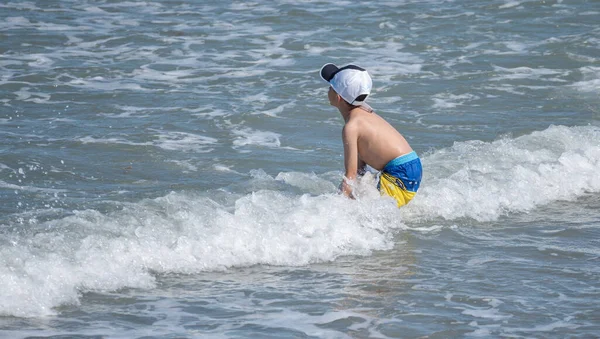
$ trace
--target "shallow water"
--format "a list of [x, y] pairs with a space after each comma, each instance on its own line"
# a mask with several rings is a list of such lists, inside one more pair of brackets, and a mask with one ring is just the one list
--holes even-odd
[[[0, 337], [266, 337], [353, 338], [466, 337], [593, 337], [600, 333], [599, 298], [600, 169], [600, 7], [595, 1], [381, 2], [262, 2], [14, 1], [0, 4], [0, 295]], [[421, 157], [425, 172], [421, 189], [413, 202], [400, 210], [374, 190], [374, 175], [367, 175], [357, 187], [358, 199], [352, 202], [336, 194], [343, 170], [341, 136], [342, 118], [326, 101], [327, 88], [317, 73], [326, 62], [356, 63], [368, 69], [375, 82], [370, 105], [402, 132]]]

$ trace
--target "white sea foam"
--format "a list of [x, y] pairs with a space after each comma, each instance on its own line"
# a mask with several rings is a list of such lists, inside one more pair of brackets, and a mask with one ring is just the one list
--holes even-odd
[[79, 141], [85, 144], [120, 144], [136, 146], [153, 146], [172, 151], [190, 151], [202, 153], [210, 152], [214, 149], [208, 145], [217, 144], [217, 139], [201, 135], [183, 132], [177, 132], [173, 131], [169, 132], [165, 132], [156, 130], [150, 130], [157, 133], [157, 140], [144, 142], [135, 142], [118, 137], [106, 138], [96, 138], [89, 136], [80, 138]]
[[90, 28], [86, 26], [72, 26], [61, 24], [49, 23], [43, 22], [39, 22], [35, 24], [36, 28], [41, 31], [81, 31], [90, 30]]
[[0, 293], [0, 314], [19, 316], [38, 316], [52, 313], [52, 307], [67, 303], [77, 303], [80, 291], [95, 290], [112, 290], [124, 287], [150, 288], [154, 286], [155, 280], [151, 272], [165, 273], [170, 272], [189, 273], [260, 264], [293, 266], [333, 260], [342, 255], [368, 255], [371, 251], [388, 249], [393, 246], [392, 231], [403, 226], [394, 204], [382, 204], [377, 200], [350, 201], [336, 194], [304, 195], [299, 196], [265, 190], [239, 197], [233, 206], [225, 206], [205, 197], [174, 193], [158, 199], [143, 201], [108, 215], [92, 210], [77, 212], [72, 216], [40, 225], [43, 231], [34, 235], [14, 236], [0, 248], [0, 279], [4, 283]]
[[117, 108], [123, 112], [117, 113], [102, 113], [98, 114], [109, 118], [133, 118], [131, 117], [139, 118], [143, 118], [149, 116], [146, 112], [154, 110], [153, 109], [137, 107], [125, 106], [117, 106]]
[[516, 7], [522, 4], [520, 3], [522, 2], [514, 1], [509, 1], [504, 4], [499, 6], [498, 8], [503, 9], [511, 8]]
[[198, 171], [198, 167], [190, 162], [191, 161], [179, 160], [181, 161], [175, 160], [167, 160], [167, 162], [170, 162], [175, 164], [183, 168], [184, 170], [183, 169], [182, 173], [189, 173], [190, 171], [194, 172]]
[[334, 184], [327, 180], [320, 177], [313, 173], [310, 174], [293, 172], [282, 172], [276, 176], [275, 180], [279, 180], [284, 182], [288, 184], [299, 188], [312, 194], [323, 194], [327, 192], [335, 191], [336, 188]]
[[67, 190], [62, 189], [44, 188], [40, 188], [31, 186], [23, 185], [19, 185], [8, 183], [2, 180], [0, 180], [0, 188], [4, 188], [14, 190], [15, 192], [19, 191], [40, 192], [52, 193], [53, 194], [67, 192]]
[[489, 80], [496, 81], [501, 81], [519, 79], [532, 79], [549, 81], [562, 82], [566, 82], [566, 80], [560, 78], [568, 74], [568, 72], [549, 69], [543, 68], [537, 68], [535, 69], [527, 67], [505, 68], [497, 66], [494, 66], [494, 70], [500, 74], [492, 78]]
[[14, 28], [15, 27], [25, 27], [31, 25], [31, 24], [30, 20], [24, 17], [20, 16], [21, 17], [8, 17], [3, 20], [4, 25], [0, 25], [0, 28], [10, 27]]
[[28, 102], [43, 103], [49, 102], [51, 95], [46, 93], [34, 92], [29, 92], [29, 88], [24, 86], [21, 90], [13, 92], [18, 96], [14, 99]]
[[143, 146], [152, 145], [152, 142], [134, 142], [121, 138], [97, 138], [89, 136], [86, 136], [79, 139], [80, 142], [86, 144], [122, 144], [136, 146]]
[[588, 66], [590, 67], [585, 67], [581, 69], [583, 76], [583, 80], [574, 83], [570, 86], [581, 92], [596, 93], [600, 93], [600, 67], [596, 67]]
[[105, 14], [108, 13], [104, 10], [98, 7], [94, 6], [86, 6], [83, 10], [90, 13], [101, 14]]
[[[148, 65], [140, 66], [140, 69], [134, 70], [133, 74], [137, 80], [139, 80], [143, 82], [147, 81], [172, 82], [182, 82], [184, 77], [189, 76], [192, 72], [189, 70], [182, 69], [184, 70], [161, 71], [153, 69]], [[189, 65], [196, 65], [198, 64], [193, 62]]]
[[249, 128], [243, 128], [241, 129], [232, 130], [232, 133], [235, 138], [233, 141], [233, 145], [238, 147], [250, 145], [254, 145], [268, 147], [280, 147], [281, 143], [279, 139], [281, 135], [275, 132], [254, 130]]
[[466, 102], [479, 99], [479, 97], [475, 95], [467, 93], [458, 95], [446, 93], [436, 94], [433, 98], [434, 104], [431, 106], [434, 108], [442, 108], [440, 109], [449, 108], [454, 108], [461, 105], [464, 105]]
[[244, 176], [245, 174], [238, 172], [230, 168], [232, 167], [221, 164], [215, 163], [217, 164], [213, 164], [212, 167], [215, 171], [232, 173]]
[[412, 220], [440, 217], [450, 220], [465, 217], [482, 221], [493, 220], [508, 213], [528, 211], [542, 205], [561, 200], [572, 200], [590, 192], [600, 192], [600, 143], [600, 128], [593, 126], [574, 127], [552, 126], [546, 130], [526, 135], [513, 139], [505, 138], [489, 143], [479, 141], [457, 142], [453, 147], [437, 151], [424, 157], [424, 175], [422, 187], [413, 202], [401, 212]]
[[190, 151], [199, 152], [209, 152], [214, 149], [206, 146], [212, 145], [217, 143], [217, 139], [210, 137], [190, 133], [180, 132], [168, 132], [166, 133], [160, 133], [158, 136], [159, 140], [153, 143], [158, 147], [168, 150]]
[[195, 109], [183, 109], [183, 111], [192, 112], [191, 116], [210, 118], [229, 116], [232, 113], [221, 109], [215, 108], [213, 106], [209, 105], [201, 108]]
[[69, 82], [69, 84], [75, 87], [83, 87], [87, 89], [102, 91], [124, 90], [143, 91], [145, 90], [138, 84], [134, 83], [128, 83], [121, 79], [113, 79], [109, 80], [101, 78], [92, 78], [88, 79], [74, 79]]
[[270, 109], [265, 109], [259, 110], [254, 114], [263, 114], [269, 116], [275, 117], [279, 114], [287, 110], [289, 111], [292, 108], [296, 105], [296, 101], [292, 99], [292, 101], [280, 105], [274, 108]]

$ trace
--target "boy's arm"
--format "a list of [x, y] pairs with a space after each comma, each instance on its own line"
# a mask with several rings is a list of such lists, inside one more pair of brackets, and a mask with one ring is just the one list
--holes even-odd
[[354, 181], [357, 176], [359, 162], [358, 151], [358, 132], [356, 126], [353, 124], [346, 124], [342, 131], [342, 138], [344, 146], [344, 154], [345, 176], [340, 186], [342, 193], [348, 197], [353, 198], [352, 189], [348, 181]]
[[358, 159], [357, 174], [358, 176], [362, 176], [367, 172], [366, 165], [367, 165], [361, 158], [359, 154]]

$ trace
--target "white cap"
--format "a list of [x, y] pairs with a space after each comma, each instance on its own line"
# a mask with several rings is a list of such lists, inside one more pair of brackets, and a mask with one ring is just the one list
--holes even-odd
[[320, 74], [323, 79], [329, 83], [336, 93], [340, 95], [344, 100], [350, 104], [355, 106], [362, 105], [371, 91], [372, 87], [372, 80], [366, 70], [354, 65], [349, 65], [339, 68], [335, 65], [330, 63], [325, 65], [321, 69]]

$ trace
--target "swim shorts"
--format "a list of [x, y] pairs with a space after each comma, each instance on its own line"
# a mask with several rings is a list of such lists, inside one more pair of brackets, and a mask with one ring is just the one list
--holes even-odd
[[415, 196], [420, 184], [422, 176], [422, 168], [421, 161], [414, 151], [391, 160], [383, 169], [379, 179], [378, 188], [382, 195], [386, 194], [394, 198], [397, 202], [398, 207], [405, 205]]

